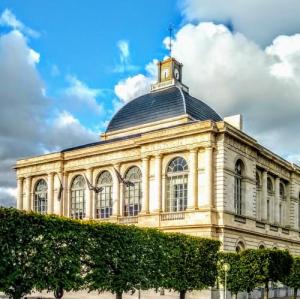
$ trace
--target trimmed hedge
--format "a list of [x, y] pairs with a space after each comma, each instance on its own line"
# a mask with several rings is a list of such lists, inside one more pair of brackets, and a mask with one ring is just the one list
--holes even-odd
[[167, 234], [155, 229], [141, 228], [94, 221], [83, 221], [73, 220], [52, 215], [44, 215], [12, 209], [0, 208], [0, 289], [11, 298], [18, 299], [34, 290], [41, 290], [54, 291], [57, 298], [61, 297], [64, 291], [75, 291], [81, 289], [95, 290], [100, 292], [107, 291], [116, 294], [116, 298], [122, 298], [123, 292], [133, 292], [138, 289], [165, 288], [180, 292], [180, 298], [184, 298], [187, 291], [203, 289], [214, 285], [217, 275], [217, 253], [220, 245], [219, 241], [193, 237], [181, 234]]

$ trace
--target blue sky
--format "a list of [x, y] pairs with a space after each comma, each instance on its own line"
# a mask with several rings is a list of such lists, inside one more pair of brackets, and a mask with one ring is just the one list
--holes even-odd
[[112, 116], [122, 105], [136, 97], [149, 91], [150, 84], [156, 80], [156, 61], [168, 55], [167, 45], [168, 28], [170, 23], [174, 25], [173, 46], [173, 56], [183, 63], [183, 82], [190, 87], [190, 93], [208, 104], [223, 117], [236, 114], [243, 114], [245, 131], [266, 147], [290, 161], [300, 164], [300, 140], [299, 136], [300, 116], [300, 0], [294, 0], [119, 0], [102, 1], [90, 0], [41, 0], [16, 1], [0, 0], [0, 205], [15, 205], [16, 186], [15, 175], [12, 168], [17, 159], [59, 150], [68, 147], [97, 141]]
[[[107, 111], [111, 108], [114, 85], [123, 78], [139, 71], [144, 72], [143, 66], [153, 59], [153, 57], [161, 58], [167, 53], [162, 44], [162, 40], [168, 33], [168, 27], [170, 23], [177, 24], [181, 22], [179, 7], [174, 0], [154, 1], [142, 0], [119, 1], [121, 0], [105, 1], [90, 0], [86, 1], [52, 1], [48, 0], [40, 1], [31, 0], [27, 1], [0, 1], [0, 12], [7, 8], [20, 20], [29, 27], [40, 33], [39, 38], [29, 38], [29, 45], [40, 54], [41, 59], [38, 68], [46, 85], [48, 95], [54, 98], [58, 98], [62, 90], [67, 86], [66, 77], [71, 75], [76, 77], [83, 82], [87, 82], [89, 87], [104, 90], [105, 100], [101, 99]], [[121, 40], [128, 41], [130, 49], [130, 63], [137, 67], [115, 73], [114, 69], [120, 62], [120, 52], [116, 44]], [[96, 119], [90, 121], [82, 114], [81, 119], [84, 124], [90, 126], [95, 125]], [[10, 30], [10, 28], [1, 28], [1, 33]]]

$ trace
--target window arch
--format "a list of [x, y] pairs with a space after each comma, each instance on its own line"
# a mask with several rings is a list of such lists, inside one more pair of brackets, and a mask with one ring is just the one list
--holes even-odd
[[166, 212], [175, 212], [182, 211], [186, 210], [187, 206], [188, 188], [188, 167], [187, 163], [185, 159], [181, 157], [175, 157], [169, 164], [167, 168], [167, 173], [166, 198]]
[[86, 214], [86, 208], [85, 189], [85, 185], [86, 183], [82, 175], [77, 175], [74, 179], [71, 186], [71, 217], [76, 219], [80, 219], [85, 218]]
[[262, 186], [261, 181], [260, 174], [257, 172], [256, 173], [256, 185], [257, 189], [261, 188], [261, 184]]
[[136, 166], [132, 166], [134, 167], [129, 168], [125, 176], [125, 180], [133, 183], [128, 186], [124, 185], [124, 216], [136, 216], [141, 210], [141, 204], [142, 192], [141, 188], [142, 176], [140, 169]]
[[261, 249], [265, 249], [265, 245], [264, 244], [260, 244], [258, 248], [258, 249], [263, 250]]
[[235, 247], [236, 253], [239, 253], [245, 250], [245, 244], [241, 241], [239, 241], [236, 245], [236, 249]]
[[281, 182], [279, 186], [279, 192], [281, 199], [284, 199], [286, 195], [285, 192], [286, 194], [285, 189], [285, 185]]
[[269, 176], [267, 179], [267, 189], [268, 193], [273, 193], [274, 191], [273, 182], [271, 178]]
[[113, 183], [111, 174], [107, 171], [103, 171], [98, 178], [97, 182], [97, 186], [103, 189], [102, 190], [102, 191], [97, 194], [96, 197], [96, 218], [109, 218], [112, 214], [112, 191]]
[[235, 165], [234, 191], [235, 209], [235, 213], [238, 215], [242, 215], [243, 213], [243, 189], [242, 182], [244, 169], [244, 165], [242, 161], [238, 159]]
[[47, 213], [47, 205], [48, 207], [47, 198], [47, 194], [48, 188], [47, 183], [44, 179], [40, 179], [37, 183], [35, 187], [34, 196], [33, 210], [40, 213], [45, 214]]

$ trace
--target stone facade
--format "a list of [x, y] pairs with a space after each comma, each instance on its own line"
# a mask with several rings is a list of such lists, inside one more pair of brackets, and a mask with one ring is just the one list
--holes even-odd
[[[42, 179], [47, 182], [47, 213], [71, 217], [71, 185], [76, 176], [83, 175], [95, 186], [100, 173], [106, 170], [112, 175], [112, 215], [108, 218], [97, 218], [98, 221], [108, 221], [126, 224], [135, 224], [139, 226], [156, 227], [164, 231], [177, 232], [218, 239], [222, 242], [222, 248], [227, 251], [261, 247], [287, 249], [293, 254], [300, 254], [299, 220], [300, 202], [300, 168], [286, 161], [257, 143], [257, 141], [224, 121], [191, 121], [188, 117], [167, 119], [161, 124], [149, 124], [105, 135], [105, 141], [64, 151], [17, 161], [16, 168], [18, 187], [18, 196], [17, 205], [19, 209], [33, 210], [37, 184]], [[187, 179], [187, 203], [185, 209], [178, 211], [169, 211], [166, 206], [167, 196], [168, 165], [176, 157], [183, 157], [188, 164]], [[133, 216], [126, 216], [124, 212], [125, 187], [118, 179], [115, 168], [123, 177], [131, 166], [137, 166], [142, 174], [141, 185], [140, 212]], [[86, 187], [83, 196], [86, 204], [85, 219], [96, 219], [96, 203], [98, 194]], [[241, 165], [241, 175], [237, 178], [236, 167], [238, 161]], [[63, 184], [63, 192], [59, 201], [60, 185]], [[240, 189], [242, 194], [237, 195]]]

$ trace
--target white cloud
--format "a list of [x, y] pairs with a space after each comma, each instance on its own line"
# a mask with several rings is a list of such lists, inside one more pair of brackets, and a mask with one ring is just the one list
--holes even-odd
[[218, 23], [225, 23], [230, 25], [234, 31], [242, 33], [249, 38], [264, 46], [270, 43], [273, 39], [279, 35], [286, 34], [291, 35], [298, 32], [300, 27], [300, 20], [299, 16], [300, 8], [300, 0], [232, 0], [228, 1], [224, 0], [185, 0], [183, 6], [183, 11], [184, 15], [188, 21], [204, 22], [211, 21]]
[[0, 36], [0, 80], [1, 84], [0, 95], [0, 205], [15, 205], [14, 191], [16, 187], [15, 173], [12, 169], [17, 159], [27, 156], [35, 155], [61, 148], [78, 145], [94, 141], [98, 139], [97, 134], [85, 128], [76, 118], [66, 111], [58, 113], [57, 117], [51, 120], [51, 116], [52, 112], [55, 108], [52, 101], [46, 97], [45, 87], [37, 68], [40, 57], [39, 53], [28, 47], [26, 39], [22, 33], [17, 30], [14, 30], [6, 34]]
[[173, 44], [173, 54], [184, 65], [183, 74], [184, 81], [190, 88], [191, 93], [209, 104], [224, 116], [240, 113], [244, 114], [246, 122], [246, 129], [251, 135], [276, 152], [285, 156], [299, 154], [300, 140], [294, 137], [299, 134], [300, 121], [299, 117], [300, 109], [299, 95], [300, 91], [300, 72], [293, 71], [291, 78], [287, 76], [284, 80], [279, 76], [274, 75], [274, 65], [282, 63], [290, 63], [293, 70], [299, 70], [300, 40], [297, 35], [277, 38], [265, 51], [239, 33], [234, 34], [222, 25], [215, 25], [211, 23], [201, 23], [197, 25], [188, 24], [179, 30]]
[[[120, 81], [116, 84], [114, 89], [117, 96], [121, 101], [125, 103], [137, 97], [147, 93], [150, 91], [150, 86], [156, 81], [157, 77], [157, 65], [158, 59], [154, 59], [145, 66], [146, 75], [140, 74], [124, 79]], [[116, 107], [120, 107], [119, 103]]]
[[0, 26], [4, 26], [9, 27], [15, 30], [18, 30], [23, 33], [31, 37], [35, 37], [35, 38], [40, 36], [40, 34], [36, 31], [30, 28], [25, 25], [19, 20], [15, 17], [15, 16], [9, 9], [5, 9], [1, 15], [0, 16]]
[[137, 66], [132, 64], [130, 60], [130, 51], [129, 42], [126, 40], [120, 40], [117, 42], [117, 46], [119, 50], [119, 56], [120, 54], [119, 60], [120, 60], [118, 64], [114, 67], [113, 71], [117, 73], [123, 73], [131, 71], [136, 71], [140, 68]]
[[[300, 42], [298, 35], [279, 37], [264, 50], [259, 46], [239, 33], [232, 33], [224, 26], [211, 23], [201, 23], [197, 25], [187, 24], [178, 31], [173, 41], [173, 55], [184, 65], [183, 72], [183, 82], [190, 87], [190, 94], [204, 101], [224, 117], [230, 115], [241, 113], [244, 115], [246, 131], [260, 142], [272, 150], [285, 157], [294, 157], [293, 161], [300, 156], [300, 139], [294, 137], [299, 135], [300, 119], [299, 120], [300, 106], [299, 96], [300, 92], [300, 53], [299, 46]], [[115, 89], [116, 94], [125, 102], [130, 100], [148, 91], [151, 75], [144, 76], [140, 74], [119, 82]], [[274, 66], [286, 63], [292, 71], [289, 76], [282, 78], [283, 73], [274, 73]], [[153, 64], [150, 69], [155, 69]]]
[[120, 98], [123, 102], [127, 102], [141, 95], [148, 93], [150, 89], [151, 80], [147, 77], [141, 74], [132, 77], [128, 77], [128, 78], [117, 83], [115, 87], [115, 92], [119, 99]]
[[89, 87], [83, 82], [78, 79], [74, 76], [68, 76], [68, 78], [67, 79], [70, 85], [68, 88], [66, 88], [64, 92], [71, 102], [70, 105], [76, 105], [88, 107], [93, 113], [100, 114], [102, 113], [103, 109], [102, 105], [97, 103], [97, 97], [101, 95], [102, 91], [99, 89], [94, 89]]

